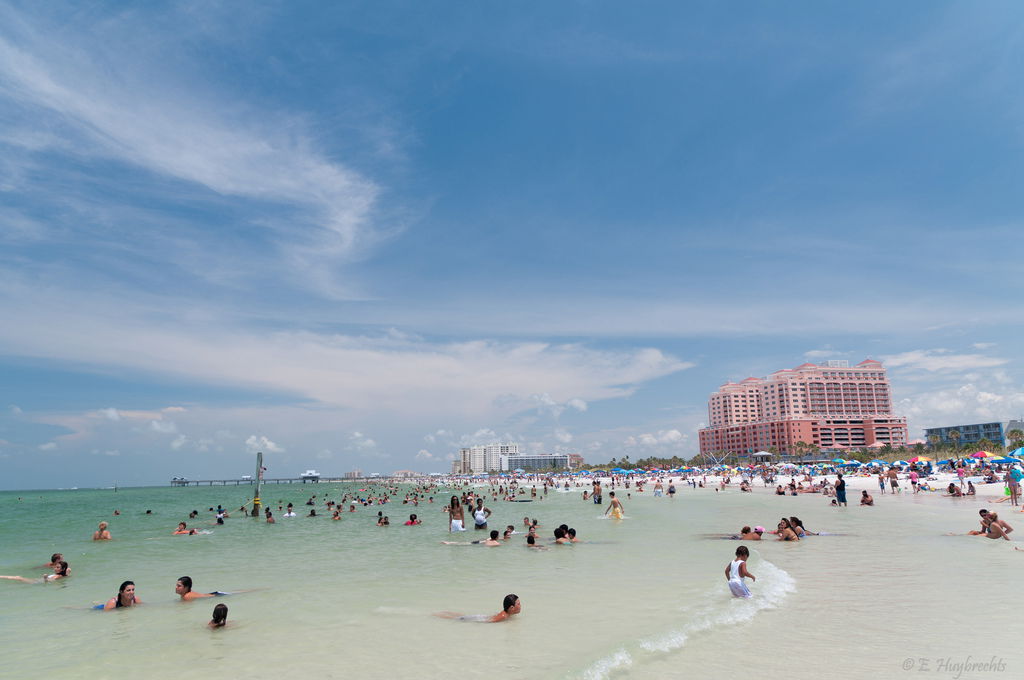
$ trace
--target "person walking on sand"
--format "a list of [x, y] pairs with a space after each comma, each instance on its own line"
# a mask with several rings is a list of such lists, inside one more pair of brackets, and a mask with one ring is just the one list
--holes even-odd
[[1011, 505], [1015, 506], [1018, 505], [1020, 495], [1021, 481], [1024, 477], [1024, 472], [1020, 464], [1016, 464], [1007, 472], [1006, 479], [1010, 494]]
[[750, 598], [752, 595], [742, 579], [749, 577], [751, 580], [756, 582], [756, 577], [747, 570], [746, 562], [749, 556], [749, 551], [747, 547], [741, 545], [735, 550], [736, 559], [730, 562], [725, 569], [725, 576], [727, 580], [729, 588], [732, 593], [733, 597], [742, 598]]
[[624, 515], [624, 510], [622, 504], [615, 496], [615, 492], [613, 491], [609, 493], [610, 499], [610, 503], [608, 508], [605, 513], [605, 515], [610, 515], [612, 518], [622, 520]]

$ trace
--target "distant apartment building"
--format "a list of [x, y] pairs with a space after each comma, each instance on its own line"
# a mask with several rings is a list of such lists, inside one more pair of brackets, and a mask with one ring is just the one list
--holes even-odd
[[884, 367], [877, 361], [868, 359], [852, 367], [845, 361], [830, 361], [823, 365], [806, 363], [792, 369], [782, 369], [762, 378], [750, 377], [738, 383], [728, 382], [710, 396], [708, 404], [709, 426], [699, 431], [701, 453], [725, 452], [742, 455], [773, 448], [785, 458], [796, 454], [795, 444], [801, 441], [824, 450], [837, 450], [888, 445], [895, 447], [906, 445], [907, 437], [906, 419], [893, 415], [890, 387]]
[[360, 469], [355, 469], [351, 471], [343, 474], [344, 478], [349, 479], [355, 479], [360, 478], [364, 475]]
[[512, 471], [521, 470], [526, 472], [550, 470], [569, 469], [574, 458], [583, 459], [577, 454], [521, 454], [507, 456], [507, 469]]
[[954, 443], [954, 439], [949, 436], [950, 432], [955, 431], [959, 433], [959, 445], [975, 444], [985, 439], [999, 446], [1005, 446], [1005, 431], [1001, 422], [979, 424], [955, 425], [925, 429], [925, 439], [931, 446], [932, 436], [938, 436], [940, 445], [949, 445]]
[[458, 457], [453, 463], [451, 471], [455, 474], [480, 474], [495, 471], [503, 471], [509, 469], [507, 461], [508, 456], [518, 455], [519, 448], [517, 443], [493, 443], [495, 444], [473, 446], [460, 449]]

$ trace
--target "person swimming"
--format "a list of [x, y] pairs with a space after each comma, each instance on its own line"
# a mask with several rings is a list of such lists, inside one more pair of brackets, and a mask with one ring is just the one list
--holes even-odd
[[11, 580], [26, 583], [46, 583], [58, 580], [70, 576], [70, 569], [68, 563], [62, 560], [53, 567], [53, 573], [44, 575], [39, 578], [30, 578], [12, 575], [0, 575], [0, 579]]
[[216, 605], [213, 610], [211, 621], [207, 624], [209, 628], [221, 628], [226, 626], [226, 621], [228, 613], [228, 607], [222, 603]]
[[180, 596], [181, 601], [190, 601], [195, 599], [225, 595], [228, 594], [220, 591], [215, 591], [208, 593], [201, 593], [192, 591], [193, 582], [190, 576], [183, 576], [176, 580], [175, 593]]
[[467, 542], [441, 541], [442, 545], [481, 545], [489, 547], [494, 547], [502, 545], [501, 541], [499, 539], [499, 532], [496, 530], [491, 530], [488, 538], [483, 540], [478, 540]]
[[513, 616], [521, 612], [521, 600], [516, 594], [507, 594], [503, 600], [502, 607], [502, 611], [494, 615], [464, 615], [453, 612], [438, 612], [434, 616], [462, 621], [477, 622], [484, 622], [493, 623], [507, 621]]
[[109, 600], [103, 607], [104, 610], [126, 607], [131, 607], [142, 603], [142, 601], [135, 596], [135, 586], [134, 582], [129, 580], [124, 582], [120, 585], [118, 594]]

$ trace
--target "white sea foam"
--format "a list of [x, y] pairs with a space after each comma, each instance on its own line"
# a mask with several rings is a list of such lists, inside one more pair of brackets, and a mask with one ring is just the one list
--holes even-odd
[[631, 655], [625, 649], [620, 649], [610, 656], [600, 659], [583, 673], [584, 680], [603, 680], [609, 677], [613, 671], [620, 669], [627, 668], [633, 664]]
[[[754, 596], [748, 599], [731, 597], [724, 585], [717, 585], [707, 593], [705, 603], [693, 609], [690, 622], [680, 628], [637, 641], [638, 649], [648, 653], [668, 653], [682, 648], [691, 637], [702, 632], [749, 622], [761, 611], [778, 607], [789, 594], [796, 590], [796, 582], [788, 573], [766, 560], [760, 560], [757, 565], [758, 576]], [[601, 659], [583, 673], [584, 678], [608, 678], [617, 668], [632, 665], [633, 660], [629, 652], [623, 649], [608, 657]]]

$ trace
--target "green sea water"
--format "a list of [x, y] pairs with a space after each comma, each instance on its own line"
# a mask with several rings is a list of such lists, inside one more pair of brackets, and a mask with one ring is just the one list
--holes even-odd
[[[231, 512], [250, 500], [251, 486], [0, 492], [0, 573], [33, 576], [53, 551], [64, 552], [74, 575], [58, 583], [38, 586], [0, 580], [5, 677], [163, 678], [428, 678], [470, 673], [499, 678], [656, 678], [755, 672], [762, 677], [810, 678], [837, 673], [845, 678], [922, 677], [938, 664], [1001, 659], [1006, 673], [964, 672], [961, 677], [1024, 677], [1015, 587], [1024, 556], [1005, 542], [943, 534], [974, 528], [980, 501], [882, 496], [877, 507], [835, 510], [820, 496], [777, 497], [761, 487], [752, 494], [680, 486], [674, 500], [618, 488], [627, 510], [625, 521], [602, 519], [603, 507], [581, 500], [582, 487], [529, 503], [490, 501], [492, 529], [522, 523], [524, 515], [540, 520], [545, 537], [562, 521], [576, 528], [584, 543], [540, 551], [526, 549], [522, 532], [500, 548], [440, 545], [450, 538], [442, 506], [451, 489], [435, 491], [437, 502], [414, 507], [395, 502], [330, 519], [321, 501], [360, 487], [340, 484], [266, 486], [263, 496], [279, 520], [273, 526], [235, 513], [220, 527], [207, 509], [221, 504]], [[722, 573], [738, 543], [707, 536], [732, 532], [744, 524], [774, 526], [781, 515], [799, 515], [808, 528], [838, 534], [789, 543], [751, 544], [752, 600], [731, 599]], [[523, 613], [507, 623], [488, 625], [439, 619], [432, 612], [496, 613], [507, 592], [521, 596]], [[89, 605], [110, 599], [123, 579], [134, 580], [144, 607], [106, 612], [89, 610]], [[191, 575], [197, 591], [251, 591], [182, 604], [173, 593], [176, 578]], [[216, 601], [230, 605], [229, 627], [214, 632], [205, 627]], [[90, 537], [101, 519], [109, 522], [114, 541], [94, 543]], [[209, 532], [194, 536], [170, 534], [182, 519]], [[300, 517], [283, 519], [277, 507], [291, 501]], [[378, 509], [391, 517], [392, 527], [376, 527]], [[424, 520], [419, 527], [401, 525], [412, 511]], [[313, 492], [319, 518], [305, 518]], [[455, 540], [481, 538], [471, 529]]]

